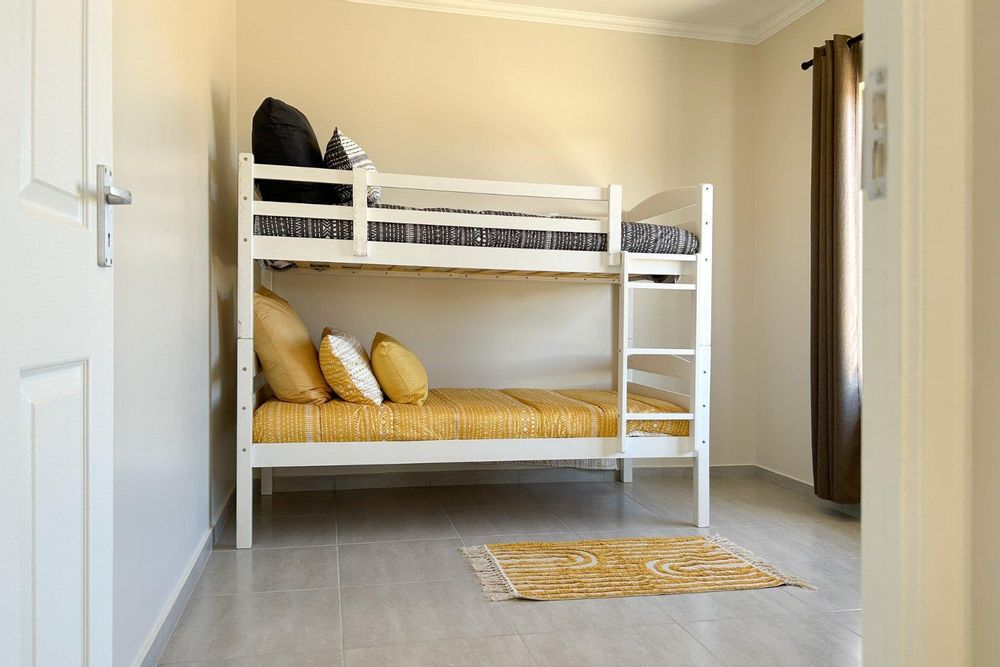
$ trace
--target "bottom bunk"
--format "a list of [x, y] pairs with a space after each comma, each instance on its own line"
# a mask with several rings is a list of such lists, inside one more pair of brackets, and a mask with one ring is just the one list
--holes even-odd
[[618, 438], [617, 392], [581, 389], [552, 390], [536, 389], [431, 389], [424, 405], [385, 402], [377, 406], [351, 403], [335, 399], [321, 404], [298, 404], [272, 400], [260, 404], [253, 417], [252, 466], [258, 468], [334, 465], [365, 465], [456, 462], [502, 462], [604, 458], [693, 457], [698, 452], [689, 434], [692, 416], [679, 406], [657, 398], [630, 394], [628, 405], [628, 432], [625, 438]]

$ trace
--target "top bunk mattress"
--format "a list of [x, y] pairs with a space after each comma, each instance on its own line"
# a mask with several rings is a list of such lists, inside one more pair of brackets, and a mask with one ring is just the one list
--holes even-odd
[[[602, 233], [508, 229], [419, 224], [400, 222], [368, 222], [368, 241], [496, 248], [512, 248], [603, 252], [607, 250], [607, 235]], [[622, 251], [638, 253], [694, 255], [699, 251], [699, 241], [696, 235], [677, 227], [625, 221], [622, 225]], [[348, 240], [353, 239], [353, 221], [344, 220], [263, 215], [254, 215], [254, 234], [264, 236]], [[480, 211], [450, 208], [418, 208], [384, 204], [373, 208], [482, 215], [519, 216], [560, 219], [567, 217], [534, 215], [517, 212], [488, 210]], [[267, 261], [271, 268], [279, 269], [294, 266], [289, 261]]]

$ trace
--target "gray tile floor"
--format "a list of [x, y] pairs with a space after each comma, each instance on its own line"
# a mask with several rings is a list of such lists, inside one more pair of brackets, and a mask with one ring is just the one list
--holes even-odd
[[801, 496], [756, 478], [713, 480], [713, 532], [717, 532], [819, 587], [817, 591], [786, 587], [752, 591], [562, 602], [488, 601], [458, 547], [491, 541], [558, 540], [612, 536], [668, 536], [710, 532], [690, 527], [691, 481], [659, 478], [625, 485], [613, 482], [555, 483], [367, 489], [281, 493], [256, 500], [255, 549], [235, 551], [233, 525], [227, 527], [159, 664], [266, 666], [359, 665], [681, 665], [844, 666], [860, 664], [860, 538], [858, 520], [813, 504]]

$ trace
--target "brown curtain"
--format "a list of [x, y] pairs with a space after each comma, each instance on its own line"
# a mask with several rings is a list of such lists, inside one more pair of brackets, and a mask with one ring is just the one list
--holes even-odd
[[861, 41], [848, 47], [848, 35], [839, 35], [814, 50], [813, 97], [811, 241], [811, 380], [814, 487], [817, 496], [839, 503], [855, 503], [860, 501], [861, 345], [860, 145], [858, 111], [861, 70]]

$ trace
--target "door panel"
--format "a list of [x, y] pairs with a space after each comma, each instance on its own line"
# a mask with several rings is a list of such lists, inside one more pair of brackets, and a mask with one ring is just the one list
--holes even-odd
[[83, 193], [89, 180], [86, 150], [85, 115], [87, 109], [86, 90], [86, 52], [84, 12], [85, 3], [81, 0], [35, 0], [30, 7], [33, 20], [30, 35], [30, 113], [25, 113], [27, 146], [25, 165], [26, 182], [22, 192], [22, 201], [27, 206], [51, 213], [66, 221], [86, 227]]
[[87, 530], [84, 509], [87, 504], [86, 466], [88, 447], [86, 430], [87, 394], [86, 363], [77, 363], [33, 370], [21, 375], [22, 411], [22, 449], [27, 455], [31, 469], [31, 513], [30, 568], [32, 573], [34, 610], [32, 648], [39, 664], [77, 664], [82, 661], [86, 632], [80, 611], [85, 607], [87, 586], [86, 555]]

